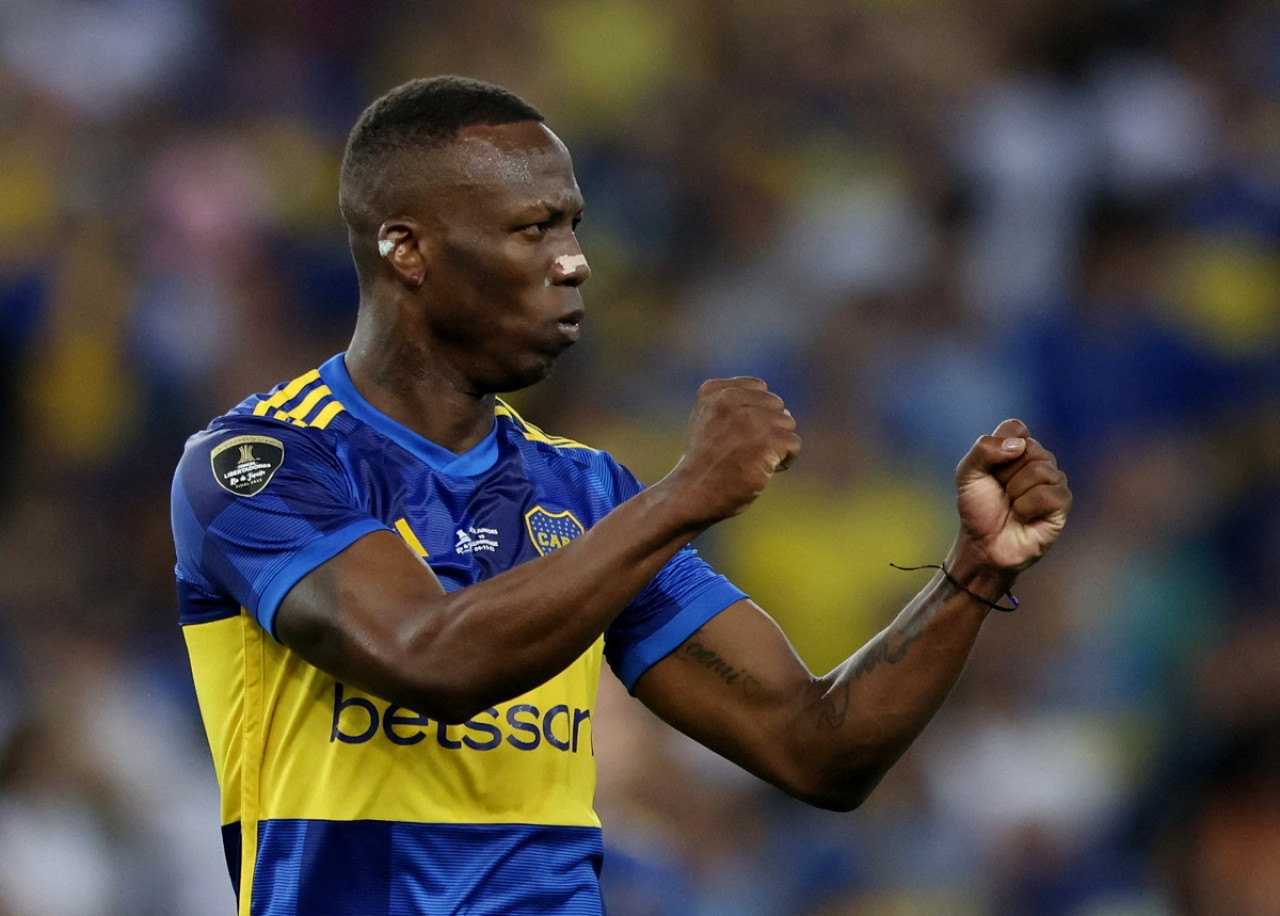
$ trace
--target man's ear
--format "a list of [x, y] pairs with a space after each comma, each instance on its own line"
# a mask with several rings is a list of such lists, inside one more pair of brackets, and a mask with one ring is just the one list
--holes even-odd
[[378, 254], [391, 268], [401, 280], [415, 289], [421, 286], [426, 277], [426, 262], [421, 249], [422, 237], [421, 227], [416, 221], [406, 218], [397, 218], [386, 221], [380, 226], [377, 237]]

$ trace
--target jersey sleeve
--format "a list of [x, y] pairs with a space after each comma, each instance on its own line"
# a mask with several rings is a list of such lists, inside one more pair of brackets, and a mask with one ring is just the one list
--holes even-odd
[[[605, 634], [605, 656], [612, 669], [629, 691], [647, 669], [674, 650], [716, 614], [747, 595], [709, 565], [692, 546], [686, 546], [674, 556], [616, 618]], [[644, 488], [625, 467], [610, 461], [613, 491], [624, 500], [638, 493]]]
[[244, 416], [191, 437], [173, 480], [172, 511], [179, 584], [204, 593], [226, 595], [240, 604], [274, 637], [275, 612], [287, 592], [306, 574], [369, 532], [387, 527], [364, 510], [354, 496], [355, 489], [332, 444], [316, 431]]

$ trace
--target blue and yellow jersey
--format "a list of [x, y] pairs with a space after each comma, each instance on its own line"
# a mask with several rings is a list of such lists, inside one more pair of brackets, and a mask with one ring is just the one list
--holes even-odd
[[355, 391], [340, 356], [267, 394], [251, 397], [189, 440], [175, 476], [172, 500], [181, 622], [221, 791], [224, 841], [241, 914], [598, 913], [601, 830], [594, 808], [593, 718], [602, 656], [630, 689], [643, 672], [743, 593], [709, 568], [690, 547], [675, 556], [630, 604], [592, 649], [542, 686], [458, 725], [446, 725], [353, 688], [308, 664], [274, 638], [274, 620], [280, 601], [301, 577], [372, 530], [393, 530], [428, 563], [448, 591], [475, 583], [564, 545], [642, 487], [606, 453], [542, 433], [500, 402], [493, 431], [467, 454], [455, 455], [380, 414]]

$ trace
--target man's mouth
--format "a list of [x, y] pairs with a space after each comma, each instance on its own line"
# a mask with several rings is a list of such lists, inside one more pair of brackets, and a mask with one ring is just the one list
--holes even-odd
[[562, 317], [557, 323], [557, 328], [560, 334], [566, 338], [571, 342], [575, 342], [579, 339], [583, 314], [582, 310], [577, 310]]

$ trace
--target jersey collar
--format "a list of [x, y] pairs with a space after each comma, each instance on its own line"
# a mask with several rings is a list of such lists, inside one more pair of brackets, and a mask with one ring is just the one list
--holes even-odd
[[369, 425], [383, 435], [398, 443], [435, 470], [453, 476], [475, 476], [491, 468], [498, 459], [498, 432], [496, 422], [487, 435], [469, 450], [459, 455], [427, 439], [380, 412], [361, 396], [352, 382], [345, 364], [344, 353], [338, 353], [319, 367], [321, 378], [335, 396], [355, 418]]

